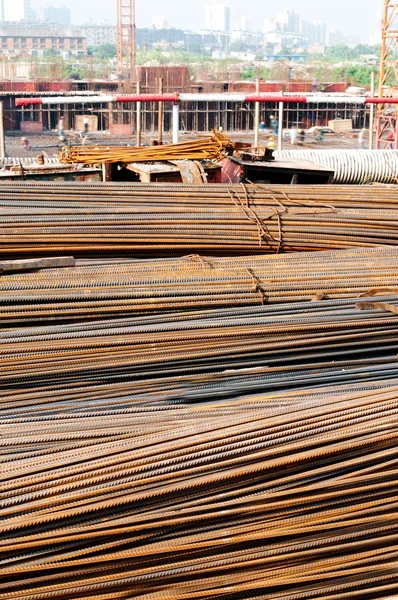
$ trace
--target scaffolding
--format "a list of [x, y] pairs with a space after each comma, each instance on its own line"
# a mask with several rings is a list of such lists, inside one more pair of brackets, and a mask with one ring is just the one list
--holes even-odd
[[136, 77], [136, 33], [135, 10], [135, 0], [117, 0], [117, 49], [118, 73], [121, 78], [129, 81], [130, 83], [135, 81]]
[[[398, 3], [390, 0], [384, 0], [382, 28], [382, 40], [379, 85], [379, 97], [388, 99], [398, 95]], [[380, 106], [377, 123], [377, 148], [381, 149], [392, 148], [398, 149], [398, 128], [397, 107], [390, 105], [386, 99], [386, 104]]]

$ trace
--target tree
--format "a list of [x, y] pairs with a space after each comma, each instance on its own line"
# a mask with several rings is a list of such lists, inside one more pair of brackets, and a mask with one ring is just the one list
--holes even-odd
[[104, 44], [104, 45], [93, 47], [88, 47], [88, 54], [104, 60], [108, 60], [112, 59], [116, 57], [117, 51], [116, 45], [112, 44]]

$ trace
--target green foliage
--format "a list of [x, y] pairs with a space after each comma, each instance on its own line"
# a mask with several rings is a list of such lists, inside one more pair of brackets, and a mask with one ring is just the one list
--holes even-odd
[[97, 58], [104, 60], [109, 60], [115, 58], [117, 53], [116, 45], [112, 44], [106, 44], [96, 47], [88, 47], [88, 54]]
[[346, 61], [359, 59], [363, 55], [369, 55], [373, 54], [379, 57], [380, 53], [380, 46], [372, 46], [361, 44], [359, 44], [353, 48], [343, 45], [330, 46], [326, 50], [325, 58], [328, 59], [335, 61], [333, 62]]
[[364, 87], [370, 86], [371, 82], [371, 73], [373, 72], [377, 75], [378, 71], [377, 67], [364, 65], [349, 65], [342, 67], [336, 67], [333, 71], [332, 75], [333, 81], [342, 81], [346, 80], [353, 85]]
[[251, 80], [255, 78], [255, 71], [254, 67], [250, 66], [252, 67], [248, 67], [242, 71], [241, 75], [241, 79], [246, 80]]

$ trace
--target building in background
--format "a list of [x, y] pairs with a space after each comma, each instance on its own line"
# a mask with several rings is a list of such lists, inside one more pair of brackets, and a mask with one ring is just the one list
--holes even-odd
[[264, 30], [263, 28], [264, 33], [275, 33], [275, 32], [279, 31], [279, 25], [276, 19], [265, 19], [264, 22]]
[[327, 40], [327, 26], [324, 22], [318, 21], [314, 21], [313, 23], [315, 27], [315, 37], [316, 35], [315, 43], [322, 44], [326, 44]]
[[212, 0], [212, 2], [205, 5], [205, 29], [209, 31], [229, 32], [231, 28], [231, 14], [230, 7], [226, 4], [225, 0]]
[[244, 32], [248, 32], [249, 30], [249, 21], [247, 16], [241, 16], [240, 19], [240, 30]]
[[328, 46], [332, 46], [344, 44], [347, 42], [346, 36], [340, 31], [335, 29], [327, 31], [327, 42], [326, 42]]
[[87, 46], [92, 47], [90, 46], [96, 47], [105, 45], [110, 44], [115, 45], [117, 42], [117, 31], [116, 27], [108, 24], [90, 24], [83, 27], [82, 26], [82, 30], [87, 42]]
[[168, 29], [168, 25], [166, 17], [164, 16], [153, 15], [152, 18], [152, 25], [156, 30]]
[[5, 56], [41, 56], [49, 53], [65, 57], [70, 56], [82, 56], [86, 55], [86, 39], [82, 30], [74, 28], [64, 28], [45, 24], [11, 23], [5, 23], [0, 25], [0, 55]]
[[327, 25], [320, 21], [301, 21], [300, 26], [300, 32], [303, 38], [307, 40], [309, 44], [326, 44], [328, 37]]
[[45, 22], [56, 24], [67, 25], [71, 25], [71, 10], [64, 6], [60, 7], [45, 5], [42, 10], [41, 20]]
[[2, 0], [3, 4], [4, 21], [11, 22], [17, 22], [21, 21], [32, 22], [36, 20], [35, 12], [33, 10], [31, 4], [31, 0]]
[[291, 10], [285, 10], [278, 14], [277, 22], [278, 22], [282, 31], [289, 33], [298, 34], [300, 31], [300, 18], [298, 14]]

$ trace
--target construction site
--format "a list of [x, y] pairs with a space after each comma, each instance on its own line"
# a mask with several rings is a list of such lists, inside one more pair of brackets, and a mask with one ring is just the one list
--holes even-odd
[[12, 76], [12, 59], [0, 85], [0, 600], [91, 599], [198, 600], [397, 600], [398, 587], [398, 4], [389, 0], [375, 0], [375, 9], [383, 13], [379, 74], [368, 89], [342, 83], [291, 79], [242, 81], [234, 78], [193, 80], [187, 66], [142, 66], [137, 63], [136, 20], [140, 0], [116, 0], [118, 81], [51, 81], [51, 77], [22, 82]]

